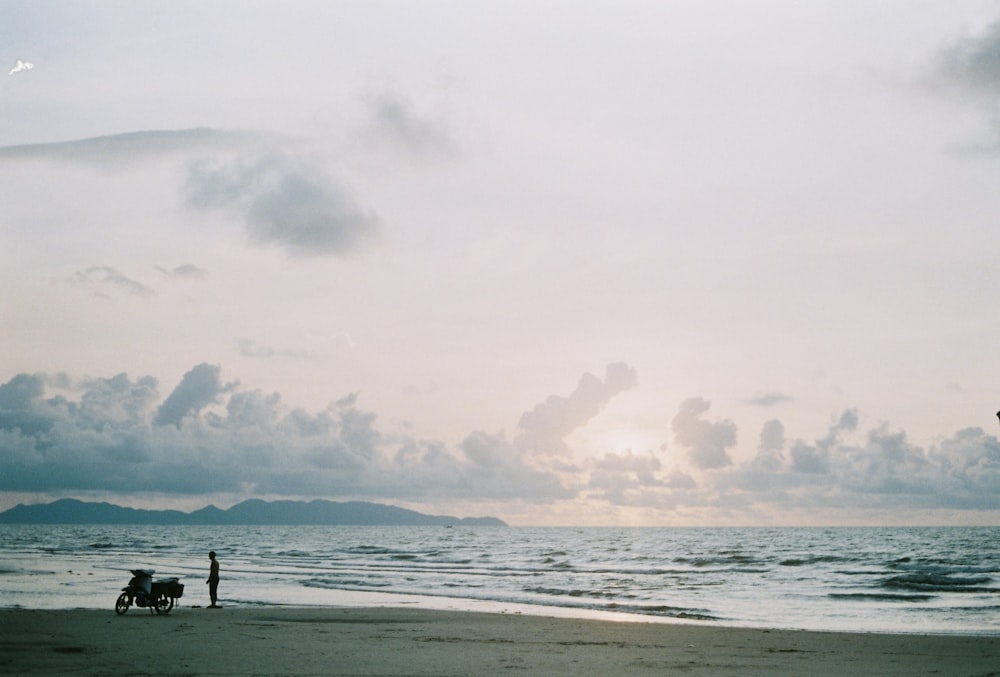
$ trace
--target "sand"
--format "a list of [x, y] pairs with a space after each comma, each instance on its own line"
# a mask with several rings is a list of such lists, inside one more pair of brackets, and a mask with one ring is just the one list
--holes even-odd
[[0, 674], [21, 675], [524, 675], [837, 675], [964, 675], [973, 676], [1000, 675], [1000, 637], [944, 636], [836, 633], [732, 628], [713, 625], [617, 622], [509, 614], [444, 611], [409, 608], [202, 608], [180, 607], [165, 615], [151, 615], [147, 610], [134, 608], [121, 617], [110, 610], [0, 610]]

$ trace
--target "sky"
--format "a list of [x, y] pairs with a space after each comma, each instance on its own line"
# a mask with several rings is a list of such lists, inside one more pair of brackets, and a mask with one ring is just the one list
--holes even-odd
[[482, 1], [0, 1], [0, 509], [70, 497], [148, 508], [226, 507], [246, 498], [371, 500], [438, 514], [497, 516], [514, 525], [727, 525], [1000, 524], [1000, 227], [1000, 1]]

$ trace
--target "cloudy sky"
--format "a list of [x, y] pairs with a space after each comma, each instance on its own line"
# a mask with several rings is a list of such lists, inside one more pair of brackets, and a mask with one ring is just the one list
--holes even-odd
[[1000, 520], [1000, 227], [1000, 1], [660, 1], [68, 2], [0, 0], [0, 509], [67, 496], [144, 507], [227, 506], [246, 497], [375, 500], [435, 513], [498, 516], [514, 524], [997, 524]]

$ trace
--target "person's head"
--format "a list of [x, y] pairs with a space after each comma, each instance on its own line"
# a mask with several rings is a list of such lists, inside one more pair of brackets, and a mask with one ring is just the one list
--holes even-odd
[[210, 551], [209, 554], [209, 558], [214, 560], [216, 556], [216, 555], [215, 551]]

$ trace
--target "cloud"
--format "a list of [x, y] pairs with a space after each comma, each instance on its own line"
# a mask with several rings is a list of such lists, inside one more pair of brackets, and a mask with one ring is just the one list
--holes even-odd
[[165, 278], [176, 280], [199, 280], [208, 277], [208, 271], [192, 264], [182, 264], [170, 269], [159, 266], [155, 267]]
[[653, 452], [637, 453], [627, 451], [623, 453], [607, 453], [595, 462], [589, 478], [589, 488], [597, 491], [600, 497], [616, 505], [634, 505], [648, 503], [653, 494], [644, 490], [648, 488], [657, 488], [665, 486], [666, 482], [658, 476], [662, 466], [661, 461]]
[[727, 449], [735, 446], [737, 439], [737, 427], [729, 420], [712, 423], [700, 419], [701, 415], [707, 412], [711, 406], [709, 402], [701, 398], [690, 398], [682, 403], [671, 424], [675, 439], [681, 445], [689, 448], [688, 456], [694, 466], [705, 469], [719, 468], [732, 464]]
[[774, 419], [765, 422], [761, 431], [757, 454], [752, 463], [765, 470], [775, 470], [780, 467], [784, 459], [782, 451], [785, 445], [784, 426], [779, 420]]
[[996, 21], [977, 34], [960, 38], [938, 53], [932, 61], [931, 71], [926, 79], [931, 88], [940, 94], [952, 97], [978, 107], [993, 130], [994, 139], [981, 145], [980, 150], [995, 151], [1000, 150], [1000, 21]]
[[477, 431], [467, 435], [460, 445], [462, 457], [470, 462], [465, 472], [467, 490], [460, 492], [464, 498], [517, 499], [532, 501], [547, 501], [563, 498], [570, 498], [576, 494], [575, 489], [567, 486], [557, 473], [533, 464], [526, 448], [521, 440], [508, 441], [503, 433], [493, 434]]
[[791, 402], [792, 398], [784, 394], [776, 392], [769, 392], [756, 395], [745, 400], [748, 404], [761, 407], [770, 407], [779, 404]]
[[[831, 426], [826, 435], [811, 444], [801, 440], [787, 441], [777, 435], [777, 422], [769, 421], [762, 432], [758, 456], [751, 461], [711, 477], [712, 491], [726, 498], [731, 505], [757, 505], [764, 503], [787, 508], [884, 509], [898, 510], [941, 509], [1000, 510], [1000, 441], [976, 427], [961, 430], [936, 445], [925, 449], [910, 443], [904, 431], [892, 430], [884, 423], [872, 428], [857, 441], [851, 441], [848, 436], [858, 432], [858, 416], [854, 410], [846, 410]], [[781, 453], [786, 446], [789, 454]]]
[[[697, 397], [684, 401], [674, 421], [676, 434], [690, 450], [689, 465], [668, 466], [661, 451], [609, 453], [591, 459], [541, 453], [534, 447], [538, 434], [472, 431], [456, 445], [383, 431], [376, 413], [362, 409], [357, 392], [344, 395], [316, 412], [287, 405], [279, 394], [241, 388], [237, 382], [225, 382], [220, 367], [201, 363], [187, 372], [168, 396], [162, 398], [157, 380], [151, 376], [73, 379], [63, 374], [18, 374], [0, 386], [0, 491], [51, 493], [107, 492], [213, 496], [220, 494], [245, 496], [340, 497], [427, 502], [465, 500], [546, 504], [566, 500], [595, 501], [662, 512], [723, 511], [729, 516], [793, 513], [812, 510], [898, 510], [905, 516], [919, 510], [1000, 510], [1000, 440], [978, 428], [967, 428], [927, 448], [914, 445], [903, 432], [883, 424], [861, 431], [857, 412], [848, 408], [813, 442], [788, 438], [783, 423], [771, 418], [761, 429], [755, 457], [736, 464], [728, 455], [737, 431], [731, 421], [705, 421], [709, 403]], [[546, 435], [584, 424], [596, 403], [628, 388], [636, 376], [626, 365], [609, 365], [603, 380], [587, 374], [569, 396], [554, 396], [528, 411], [554, 427]], [[574, 416], [554, 416], [568, 407]]]
[[155, 290], [127, 276], [120, 271], [110, 266], [98, 265], [76, 273], [70, 278], [70, 283], [87, 289], [97, 296], [104, 298], [110, 298], [120, 292], [135, 296], [144, 297], [155, 295]]
[[265, 156], [224, 162], [201, 160], [190, 163], [184, 189], [187, 206], [200, 210], [224, 210], [235, 215], [243, 222], [250, 241], [256, 244], [280, 246], [290, 255], [303, 257], [327, 254], [346, 254], [355, 250], [376, 234], [379, 220], [374, 213], [359, 206], [348, 188], [332, 179], [317, 165], [283, 154], [270, 154]]
[[237, 348], [240, 354], [246, 357], [254, 359], [268, 359], [278, 357], [288, 358], [300, 360], [313, 360], [317, 358], [316, 354], [306, 351], [283, 348], [276, 348], [260, 344], [250, 339], [242, 338], [237, 340]]
[[[534, 462], [522, 440], [509, 441], [502, 433], [471, 432], [454, 450], [439, 442], [387, 434], [379, 430], [376, 415], [358, 407], [358, 393], [350, 393], [317, 413], [286, 406], [279, 394], [240, 389], [237, 382], [224, 383], [219, 366], [199, 364], [186, 373], [173, 391], [160, 402], [156, 380], [147, 376], [133, 381], [126, 376], [69, 383], [51, 376], [21, 374], [0, 386], [0, 489], [32, 492], [61, 491], [160, 492], [171, 494], [209, 494], [224, 492], [255, 495], [336, 496], [383, 499], [512, 499], [533, 502], [571, 498], [578, 491], [555, 472]], [[78, 393], [76, 400], [52, 391], [57, 386]]]
[[943, 84], [949, 84], [973, 94], [987, 94], [992, 97], [1000, 96], [1000, 20], [993, 23], [978, 35], [963, 37], [939, 53], [936, 64], [938, 76]]
[[351, 349], [358, 347], [356, 343], [349, 332], [342, 331], [335, 334], [329, 335], [306, 334], [306, 338], [311, 341], [317, 343], [340, 343]]
[[[183, 180], [176, 188], [184, 205], [198, 212], [219, 211], [239, 220], [251, 245], [278, 247], [295, 257], [353, 254], [376, 236], [380, 222], [374, 211], [362, 207], [346, 184], [331, 177], [316, 159], [306, 159], [300, 152], [300, 141], [269, 133], [196, 128], [181, 130], [148, 130], [68, 141], [0, 147], [0, 163], [43, 161], [83, 164], [101, 170], [125, 170], [144, 163], [173, 161], [181, 163]], [[194, 273], [194, 267], [172, 273]]]
[[179, 426], [184, 417], [197, 414], [207, 406], [218, 401], [220, 396], [232, 389], [234, 384], [223, 385], [220, 379], [221, 367], [203, 363], [196, 366], [186, 373], [179, 384], [158, 409], [154, 421], [158, 425], [172, 425]]
[[397, 151], [411, 156], [428, 159], [454, 156], [457, 151], [457, 145], [450, 130], [443, 121], [432, 119], [418, 112], [411, 101], [396, 93], [386, 92], [365, 99], [370, 118], [358, 133], [363, 144], [372, 149], [383, 148]]
[[260, 147], [279, 140], [276, 136], [257, 132], [231, 131], [208, 128], [193, 128], [180, 130], [146, 130], [73, 140], [44, 143], [16, 145], [0, 147], [0, 162], [27, 161], [43, 160], [84, 164], [104, 168], [126, 168], [142, 163], [167, 157], [228, 150], [243, 150]]
[[570, 450], [563, 439], [571, 432], [586, 423], [600, 412], [608, 401], [616, 395], [633, 387], [637, 382], [637, 375], [634, 369], [623, 363], [615, 363], [607, 365], [603, 382], [592, 374], [588, 373], [583, 376], [574, 392], [567, 397], [552, 395], [543, 403], [524, 413], [519, 422], [519, 428], [522, 432], [521, 440], [526, 447], [543, 454], [568, 454]]
[[830, 469], [830, 457], [831, 449], [840, 441], [842, 433], [855, 430], [858, 423], [857, 411], [853, 410], [845, 410], [834, 424], [829, 429], [826, 436], [812, 445], [807, 444], [801, 441], [796, 441], [790, 450], [791, 468], [794, 472], [810, 474], [827, 474]]

